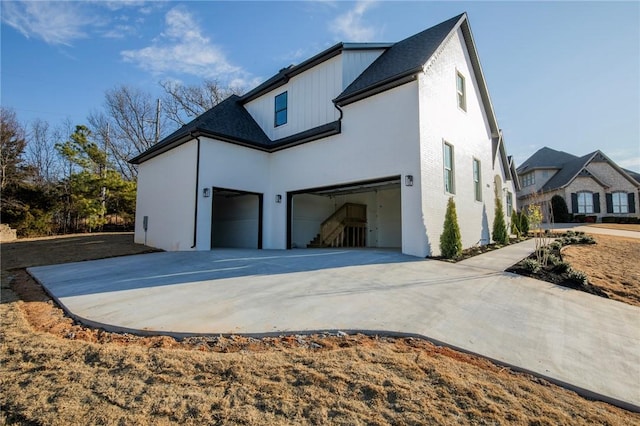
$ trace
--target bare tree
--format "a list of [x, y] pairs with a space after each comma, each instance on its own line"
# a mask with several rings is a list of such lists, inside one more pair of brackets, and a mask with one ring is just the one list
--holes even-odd
[[51, 183], [59, 179], [61, 171], [61, 161], [54, 145], [64, 139], [66, 135], [61, 127], [52, 129], [47, 121], [40, 119], [35, 119], [29, 126], [27, 146], [25, 152], [25, 159], [30, 168], [34, 171], [34, 179], [39, 183]]
[[163, 110], [167, 118], [180, 126], [185, 124], [205, 112], [233, 94], [240, 94], [240, 90], [228, 87], [224, 87], [216, 80], [206, 80], [200, 85], [195, 85], [187, 86], [177, 82], [171, 81], [164, 81], [160, 83], [166, 93], [163, 99]]
[[[156, 102], [150, 94], [139, 89], [126, 86], [120, 86], [105, 92], [104, 112], [93, 113], [89, 116], [88, 120], [97, 138], [108, 150], [122, 175], [128, 179], [135, 179], [137, 172], [135, 167], [127, 162], [132, 158], [145, 151], [156, 143], [156, 126], [160, 128], [160, 138], [166, 131], [163, 118], [156, 115]], [[158, 118], [161, 122], [157, 123]]]
[[22, 157], [26, 144], [24, 129], [18, 121], [15, 112], [11, 109], [0, 107], [0, 189], [4, 190], [11, 182], [19, 179], [18, 174], [20, 170], [19, 164], [23, 161]]

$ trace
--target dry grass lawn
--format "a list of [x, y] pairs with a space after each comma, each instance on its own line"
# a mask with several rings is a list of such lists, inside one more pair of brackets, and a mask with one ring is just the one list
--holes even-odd
[[596, 224], [589, 224], [586, 226], [597, 228], [613, 229], [640, 232], [640, 224], [625, 224], [603, 223], [598, 223]]
[[640, 416], [600, 402], [593, 402], [537, 378], [497, 366], [481, 358], [466, 355], [416, 339], [355, 336], [287, 336], [257, 340], [237, 336], [187, 339], [179, 342], [167, 337], [141, 337], [108, 333], [71, 323], [21, 268], [31, 265], [118, 255], [146, 250], [133, 244], [131, 236], [105, 235], [2, 244], [2, 280], [0, 378], [0, 424], [68, 425], [73, 424], [364, 424], [475, 424], [568, 425], [585, 424], [621, 425], [640, 424]]
[[563, 248], [562, 253], [563, 259], [572, 265], [576, 269], [586, 273], [591, 284], [604, 290], [610, 298], [616, 300], [633, 305], [640, 306], [640, 239], [629, 238], [592, 234], [597, 243], [596, 245], [573, 245]]

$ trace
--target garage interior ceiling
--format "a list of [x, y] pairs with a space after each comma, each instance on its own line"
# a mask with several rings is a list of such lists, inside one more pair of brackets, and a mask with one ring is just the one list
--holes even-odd
[[328, 189], [323, 189], [307, 192], [307, 194], [311, 194], [332, 197], [330, 196], [344, 195], [368, 192], [387, 189], [396, 188], [400, 185], [400, 179], [395, 179], [387, 181], [380, 182], [351, 185], [344, 186], [344, 187]]

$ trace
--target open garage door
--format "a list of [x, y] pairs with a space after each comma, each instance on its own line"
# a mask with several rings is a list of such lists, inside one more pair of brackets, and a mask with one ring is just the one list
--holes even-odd
[[330, 187], [312, 188], [288, 193], [288, 224], [287, 243], [288, 248], [324, 247], [361, 247], [400, 248], [402, 244], [401, 198], [400, 175], [380, 179], [347, 183]]
[[211, 248], [251, 248], [262, 249], [263, 203], [263, 194], [215, 187], [212, 190], [212, 215], [211, 238]]

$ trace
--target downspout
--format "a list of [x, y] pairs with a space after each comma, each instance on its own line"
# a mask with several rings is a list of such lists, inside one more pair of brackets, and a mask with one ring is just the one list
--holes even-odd
[[199, 179], [200, 157], [200, 140], [198, 136], [194, 136], [194, 132], [190, 132], [190, 137], [197, 139], [196, 171], [195, 194], [194, 219], [193, 242], [192, 249], [196, 247], [197, 239], [197, 227], [198, 213], [199, 183]]

